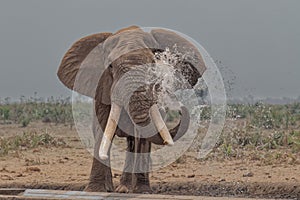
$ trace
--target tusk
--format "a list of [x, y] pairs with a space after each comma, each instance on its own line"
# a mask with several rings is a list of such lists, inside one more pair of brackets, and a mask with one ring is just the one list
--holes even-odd
[[114, 103], [112, 103], [111, 108], [111, 109], [107, 123], [103, 136], [99, 149], [99, 155], [100, 159], [104, 160], [108, 159], [108, 151], [111, 144], [112, 139], [115, 133], [119, 119], [121, 111], [121, 107]]
[[150, 109], [150, 114], [154, 123], [155, 126], [159, 132], [164, 142], [164, 144], [170, 145], [170, 146], [174, 145], [173, 139], [172, 138], [167, 128], [167, 127], [162, 118], [157, 105], [155, 103]]

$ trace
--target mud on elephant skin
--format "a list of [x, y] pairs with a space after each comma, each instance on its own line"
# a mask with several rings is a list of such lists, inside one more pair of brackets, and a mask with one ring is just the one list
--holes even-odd
[[[156, 63], [162, 58], [157, 58], [158, 53], [168, 50], [184, 55], [187, 51], [192, 52], [192, 56], [184, 57], [172, 66], [177, 75], [183, 78], [191, 87], [195, 85], [206, 69], [205, 65], [200, 53], [195, 46], [177, 33], [163, 29], [152, 29], [149, 33], [134, 25], [120, 30], [115, 33], [99, 33], [85, 37], [74, 43], [64, 56], [58, 70], [57, 74], [62, 83], [70, 89], [94, 99], [94, 114], [93, 131], [96, 142], [94, 152], [94, 157], [89, 182], [85, 191], [114, 191], [113, 187], [109, 155], [111, 142], [116, 135], [120, 137], [127, 137], [127, 151], [124, 169], [119, 185], [116, 189], [117, 192], [151, 192], [149, 177], [151, 143], [162, 145], [167, 144], [171, 145], [188, 131], [189, 116], [185, 106], [181, 108], [182, 115], [179, 124], [169, 131], [162, 118], [158, 103], [158, 93], [164, 92], [161, 82], [155, 83], [146, 83], [147, 67], [157, 67]], [[136, 125], [143, 127], [147, 126], [152, 123], [155, 128], [155, 134], [138, 137], [134, 134]], [[147, 153], [146, 156], [140, 156], [140, 153]]]

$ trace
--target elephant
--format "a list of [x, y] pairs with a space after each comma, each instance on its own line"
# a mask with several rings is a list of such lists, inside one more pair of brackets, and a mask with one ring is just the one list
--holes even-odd
[[[189, 57], [185, 57], [173, 67], [193, 88], [206, 69], [204, 60], [196, 47], [186, 39], [173, 31], [161, 28], [152, 29], [149, 33], [138, 26], [131, 26], [112, 33], [108, 32], [98, 33], [82, 38], [73, 44], [63, 57], [57, 73], [59, 79], [66, 87], [86, 96], [93, 98], [94, 111], [93, 130], [95, 141], [94, 156], [89, 179], [84, 191], [95, 192], [120, 192], [151, 193], [149, 174], [151, 143], [162, 145], [172, 145], [187, 132], [189, 123], [189, 114], [183, 105], [181, 109], [181, 118], [177, 126], [169, 131], [162, 118], [163, 113], [157, 103], [157, 94], [161, 89], [161, 84], [147, 84], [134, 86], [135, 79], [145, 80], [145, 75], [148, 67], [153, 67], [158, 59], [154, 58], [164, 50], [175, 51], [181, 55], [190, 50], [193, 54]], [[114, 190], [110, 165], [110, 148], [112, 140], [116, 135], [120, 137], [126, 137], [127, 143], [127, 151], [124, 169], [118, 187]], [[151, 123], [155, 125], [156, 130], [155, 134], [139, 136], [133, 134], [136, 125], [143, 128]], [[139, 167], [145, 169], [132, 171]], [[138, 153], [147, 153], [142, 156]], [[131, 70], [136, 71], [130, 75]], [[123, 79], [122, 84], [117, 84]], [[117, 95], [112, 94], [117, 90]], [[119, 127], [122, 122], [123, 128]], [[133, 164], [134, 158], [136, 162]]]

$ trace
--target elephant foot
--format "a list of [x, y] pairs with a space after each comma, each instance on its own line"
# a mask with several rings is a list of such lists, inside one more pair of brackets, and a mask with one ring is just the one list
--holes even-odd
[[148, 185], [139, 185], [135, 187], [133, 191], [133, 193], [137, 193], [148, 194], [152, 194], [153, 192], [150, 186]]
[[84, 190], [84, 191], [89, 192], [113, 192], [114, 190], [112, 178], [111, 169], [94, 157], [90, 176], [88, 184]]
[[111, 186], [104, 184], [106, 183], [101, 184], [97, 183], [90, 183], [85, 187], [84, 191], [87, 192], [113, 192], [113, 188], [112, 184]]
[[119, 193], [129, 193], [129, 191], [128, 187], [122, 184], [120, 184], [116, 189], [115, 191]]

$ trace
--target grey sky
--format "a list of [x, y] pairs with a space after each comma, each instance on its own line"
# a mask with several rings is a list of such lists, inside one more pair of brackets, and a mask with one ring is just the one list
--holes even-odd
[[1, 0], [0, 6], [0, 98], [10, 96], [18, 99], [21, 95], [30, 96], [36, 91], [41, 96], [66, 96], [72, 94], [58, 80], [56, 76], [57, 68], [63, 55], [73, 42], [83, 36], [98, 32], [114, 31], [133, 24], [142, 26], [161, 27], [173, 29], [189, 35], [203, 45], [214, 59], [222, 61], [221, 65], [226, 78], [231, 79], [234, 75], [236, 78], [233, 92], [234, 96], [244, 96], [250, 94], [259, 97], [271, 96], [276, 97], [288, 96], [293, 97], [300, 96], [300, 25], [300, 0], [231, 0], [221, 1], [213, 0], [201, 1], [197, 0], [183, 1], [137, 1], [55, 0], [48, 1], [32, 0], [21, 1], [11, 0]]

